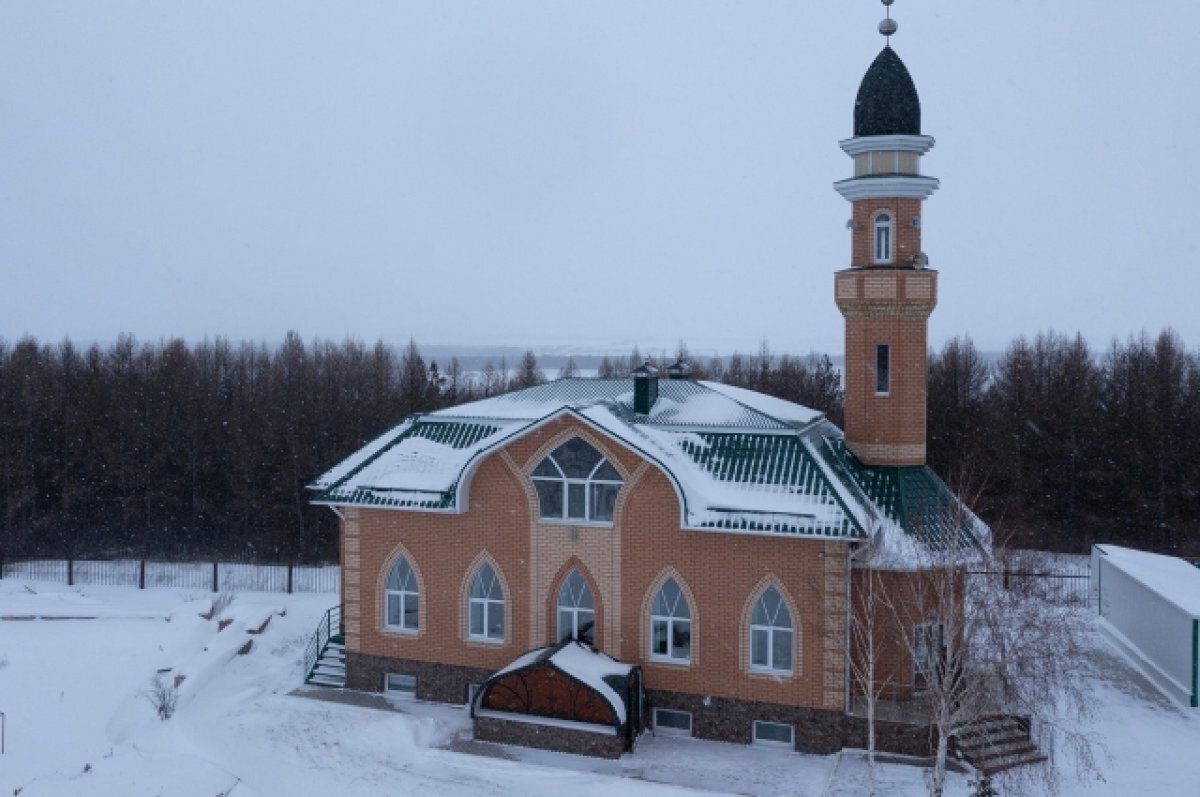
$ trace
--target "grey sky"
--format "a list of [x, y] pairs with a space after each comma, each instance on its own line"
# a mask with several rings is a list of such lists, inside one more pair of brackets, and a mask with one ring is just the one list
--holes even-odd
[[[842, 350], [842, 322], [832, 300], [833, 272], [848, 263], [847, 205], [830, 186], [851, 172], [837, 141], [849, 136], [856, 86], [884, 40], [874, 29], [884, 10], [876, 0], [526, 2], [77, 2], [0, 0], [0, 336], [112, 340], [122, 330], [147, 340], [170, 335], [278, 340], [289, 327], [310, 336], [446, 343], [655, 349], [686, 339], [696, 353], [754, 349], [765, 337], [776, 351]], [[924, 211], [924, 247], [941, 275], [941, 302], [931, 321], [931, 343], [969, 333], [984, 347], [1001, 347], [1019, 333], [1078, 330], [1103, 347], [1111, 337], [1173, 325], [1191, 346], [1200, 345], [1194, 196], [1200, 183], [1194, 3], [1166, 0], [1135, 4], [1104, 0], [897, 0], [895, 45], [922, 95], [924, 131], [938, 140], [923, 167], [943, 181]]]

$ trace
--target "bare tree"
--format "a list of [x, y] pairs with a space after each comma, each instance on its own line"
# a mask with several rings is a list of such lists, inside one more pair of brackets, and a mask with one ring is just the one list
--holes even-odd
[[848, 642], [851, 649], [845, 653], [850, 669], [854, 700], [860, 704], [865, 714], [867, 729], [867, 747], [868, 797], [874, 797], [876, 790], [877, 717], [880, 700], [893, 686], [893, 676], [881, 666], [881, 656], [886, 648], [880, 635], [885, 625], [881, 620], [881, 612], [887, 612], [885, 588], [878, 570], [864, 568], [856, 571], [852, 584], [852, 610], [851, 633]]
[[[1033, 593], [1005, 589], [1000, 576], [969, 575], [967, 570], [990, 571], [989, 562], [972, 549], [951, 547], [927, 553], [919, 569], [888, 582], [889, 588], [877, 596], [894, 622], [894, 636], [912, 665], [914, 691], [919, 691], [937, 738], [934, 763], [928, 782], [931, 797], [943, 795], [951, 740], [969, 736], [996, 753], [1000, 725], [992, 726], [996, 718], [1011, 718], [1027, 727], [1034, 737], [1057, 754], [1042, 766], [1007, 769], [1001, 777], [1007, 781], [1038, 780], [1047, 791], [1056, 791], [1061, 779], [1059, 760], [1071, 759], [1081, 780], [1097, 773], [1097, 738], [1085, 728], [1091, 714], [1083, 671], [1086, 661], [1085, 618], [1077, 607], [1059, 605]], [[1000, 758], [999, 765], [1016, 762]]]

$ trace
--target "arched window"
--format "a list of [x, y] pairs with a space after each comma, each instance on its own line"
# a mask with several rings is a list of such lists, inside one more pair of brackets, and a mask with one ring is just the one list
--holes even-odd
[[877, 215], [874, 222], [874, 263], [891, 263], [893, 259], [893, 220], [891, 215], [885, 212]]
[[691, 623], [690, 611], [686, 597], [674, 578], [669, 578], [658, 591], [652, 606], [650, 623], [651, 657], [682, 662], [690, 661]]
[[414, 632], [419, 631], [419, 589], [416, 576], [407, 558], [402, 555], [395, 563], [389, 573], [386, 585], [386, 627], [390, 629]]
[[491, 564], [484, 563], [478, 569], [471, 583], [469, 598], [469, 627], [468, 632], [470, 638], [490, 641], [503, 641], [505, 622], [504, 620], [505, 604], [503, 589]]
[[578, 570], [572, 570], [560, 588], [557, 601], [557, 621], [559, 642], [565, 639], [575, 639], [592, 644], [594, 637], [595, 608], [591, 592]]
[[558, 447], [537, 466], [532, 475], [533, 482], [538, 495], [541, 518], [602, 522], [612, 522], [615, 502], [622, 483], [620, 475], [594, 448], [580, 438], [572, 438]]
[[776, 673], [792, 673], [793, 627], [789, 611], [778, 590], [773, 586], [765, 590], [756, 603], [750, 622], [751, 669]]

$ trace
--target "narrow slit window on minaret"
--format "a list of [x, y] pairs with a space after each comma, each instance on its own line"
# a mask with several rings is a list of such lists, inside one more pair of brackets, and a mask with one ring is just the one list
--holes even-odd
[[877, 395], [886, 395], [890, 393], [890, 344], [882, 343], [876, 345], [876, 385], [875, 389]]
[[892, 263], [892, 241], [893, 225], [892, 216], [887, 213], [881, 213], [875, 217], [874, 230], [874, 262], [879, 263]]

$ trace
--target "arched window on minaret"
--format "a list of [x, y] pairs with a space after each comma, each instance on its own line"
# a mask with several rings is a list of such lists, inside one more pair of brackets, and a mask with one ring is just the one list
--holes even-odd
[[882, 212], [875, 217], [874, 228], [874, 262], [878, 264], [892, 263], [893, 257], [893, 218], [888, 212]]

